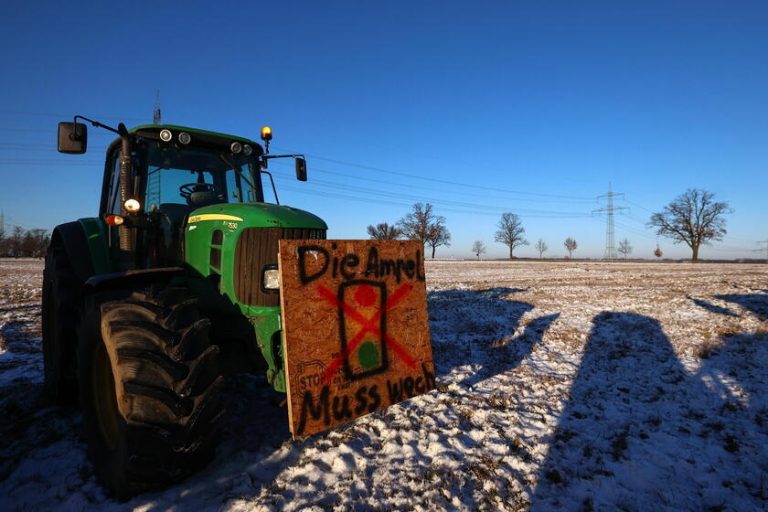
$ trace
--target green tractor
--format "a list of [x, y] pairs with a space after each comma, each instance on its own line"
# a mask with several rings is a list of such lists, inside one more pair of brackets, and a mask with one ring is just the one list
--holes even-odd
[[[117, 133], [117, 139], [107, 148], [99, 215], [59, 225], [53, 231], [45, 263], [43, 290], [43, 343], [46, 391], [58, 404], [79, 404], [83, 414], [90, 454], [98, 478], [120, 499], [179, 480], [214, 458], [222, 411], [222, 380], [237, 372], [263, 372], [275, 391], [286, 392], [279, 303], [278, 240], [283, 239], [325, 239], [327, 224], [315, 215], [279, 204], [268, 162], [271, 158], [294, 158], [297, 180], [306, 181], [306, 162], [302, 155], [269, 155], [270, 128], [261, 129], [264, 145], [241, 137], [172, 125], [143, 125], [129, 130], [122, 124], [116, 129], [77, 115], [73, 121], [58, 124], [58, 151], [82, 155], [87, 147], [87, 123]], [[264, 187], [269, 182], [276, 202], [265, 202]]]

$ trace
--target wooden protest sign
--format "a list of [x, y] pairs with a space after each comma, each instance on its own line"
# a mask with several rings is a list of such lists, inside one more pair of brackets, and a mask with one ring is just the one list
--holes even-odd
[[428, 323], [422, 244], [416, 241], [332, 240], [279, 240], [282, 319], [290, 428], [294, 438], [304, 437], [431, 390], [436, 386]]

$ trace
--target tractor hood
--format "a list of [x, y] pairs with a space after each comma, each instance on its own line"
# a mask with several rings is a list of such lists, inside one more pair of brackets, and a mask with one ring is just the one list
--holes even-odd
[[195, 210], [189, 215], [188, 222], [190, 226], [199, 223], [209, 221], [236, 223], [239, 228], [266, 227], [327, 229], [327, 224], [317, 216], [303, 210], [290, 207], [266, 203], [231, 203], [207, 206]]

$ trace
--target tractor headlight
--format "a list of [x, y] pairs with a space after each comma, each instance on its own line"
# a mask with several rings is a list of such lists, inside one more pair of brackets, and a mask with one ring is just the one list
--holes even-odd
[[139, 201], [133, 198], [128, 198], [123, 205], [125, 210], [129, 213], [136, 213], [140, 211], [141, 205]]
[[262, 275], [262, 289], [265, 291], [275, 291], [279, 290], [280, 286], [280, 277], [278, 269], [273, 265], [264, 268]]
[[159, 134], [160, 138], [163, 142], [169, 142], [172, 138], [172, 133], [171, 131], [167, 129], [162, 129]]
[[190, 143], [191, 141], [191, 135], [186, 132], [182, 132], [178, 134], [178, 139], [180, 143], [186, 145]]
[[239, 154], [242, 150], [243, 148], [241, 143], [237, 141], [231, 143], [230, 148], [230, 149], [233, 154]]
[[249, 156], [252, 154], [253, 150], [252, 146], [245, 144], [247, 145], [243, 145], [243, 153], [245, 156]]

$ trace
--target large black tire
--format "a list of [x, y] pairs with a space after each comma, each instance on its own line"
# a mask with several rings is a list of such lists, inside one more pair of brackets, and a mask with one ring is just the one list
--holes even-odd
[[44, 392], [58, 405], [73, 405], [77, 399], [76, 344], [77, 345], [77, 324], [79, 313], [80, 292], [82, 285], [73, 271], [63, 247], [55, 242], [49, 248], [46, 256], [43, 280], [42, 309], [42, 328], [44, 371]]
[[222, 380], [217, 365], [218, 347], [209, 342], [210, 321], [199, 317], [197, 303], [186, 288], [153, 285], [147, 289], [105, 293], [91, 297], [86, 302], [87, 311], [82, 326], [78, 357], [78, 372], [81, 405], [91, 457], [96, 475], [117, 498], [124, 499], [140, 492], [180, 480], [201, 467], [213, 458], [218, 437], [218, 423], [223, 412], [220, 401]]

